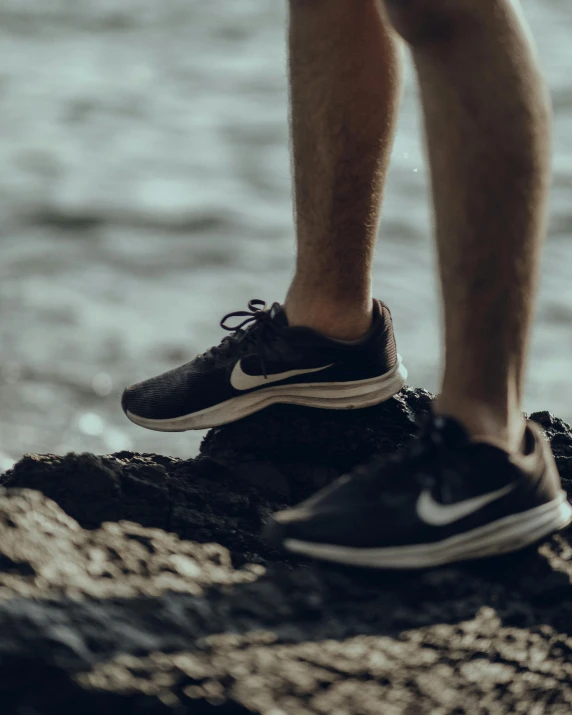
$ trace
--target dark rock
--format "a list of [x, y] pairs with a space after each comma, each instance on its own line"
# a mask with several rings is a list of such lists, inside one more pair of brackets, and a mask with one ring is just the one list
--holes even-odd
[[[114, 455], [27, 456], [0, 480], [0, 519], [0, 712], [9, 715], [99, 715], [221, 713], [384, 715], [544, 713], [562, 715], [572, 712], [572, 546], [567, 532], [525, 552], [499, 559], [417, 573], [384, 573], [284, 561], [259, 540], [260, 525], [276, 509], [299, 501], [375, 451], [401, 448], [430, 404], [428, 392], [408, 390], [385, 405], [349, 414], [278, 407], [208, 434], [197, 459], [186, 461], [124, 452]], [[546, 430], [563, 476], [569, 476], [572, 440], [569, 426], [545, 412], [532, 415]]]
[[259, 562], [272, 553], [259, 537], [262, 519], [279, 508], [302, 500], [360, 462], [367, 461], [373, 453], [398, 449], [409, 439], [418, 419], [429, 409], [431, 396], [426, 391], [406, 389], [396, 398], [382, 405], [358, 411], [307, 410], [291, 406], [276, 406], [240, 421], [208, 432], [197, 459], [183, 460], [125, 452], [101, 457], [88, 454], [69, 454], [64, 457], [28, 455], [0, 479], [2, 486], [37, 489], [55, 501], [84, 528], [95, 528], [106, 521], [127, 520], [177, 533], [183, 538], [202, 542], [214, 539], [231, 550], [237, 564], [250, 560]]

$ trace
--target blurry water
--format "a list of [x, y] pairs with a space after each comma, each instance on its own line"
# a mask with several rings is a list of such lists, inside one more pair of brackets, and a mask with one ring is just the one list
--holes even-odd
[[[243, 308], [249, 297], [282, 300], [291, 274], [293, 243], [288, 152], [284, 32], [285, 4], [254, 0], [170, 0], [166, 3], [96, 0], [0, 0], [1, 173], [0, 178], [0, 464], [6, 465], [25, 452], [135, 449], [191, 456], [202, 434], [166, 435], [144, 431], [125, 421], [118, 401], [123, 385], [179, 364], [220, 340], [218, 321], [226, 312]], [[556, 119], [551, 233], [545, 260], [525, 408], [549, 409], [572, 422], [572, 260], [570, 188], [572, 184], [572, 15], [568, 0], [526, 0], [525, 5], [553, 91]], [[376, 293], [392, 306], [400, 350], [410, 368], [410, 383], [436, 390], [439, 376], [439, 319], [429, 222], [426, 169], [419, 138], [419, 120], [414, 84], [409, 70], [399, 133], [396, 142], [375, 269]]]

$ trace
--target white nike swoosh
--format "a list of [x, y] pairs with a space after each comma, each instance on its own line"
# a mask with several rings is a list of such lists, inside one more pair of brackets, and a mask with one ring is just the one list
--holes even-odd
[[295, 376], [319, 372], [333, 366], [333, 363], [322, 367], [307, 369], [292, 370], [267, 376], [261, 375], [254, 376], [248, 375], [242, 370], [240, 359], [233, 369], [230, 379], [232, 387], [240, 391], [250, 390], [257, 387], [284, 380]]
[[444, 505], [437, 502], [433, 499], [430, 490], [426, 490], [421, 493], [417, 503], [417, 514], [420, 519], [430, 525], [435, 526], [442, 526], [450, 524], [463, 518], [481, 509], [485, 506], [507, 494], [516, 488], [517, 483], [515, 482], [499, 490], [467, 500], [448, 505]]

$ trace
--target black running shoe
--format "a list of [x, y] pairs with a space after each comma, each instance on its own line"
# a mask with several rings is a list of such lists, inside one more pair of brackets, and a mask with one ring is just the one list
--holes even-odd
[[[355, 342], [346, 342], [328, 338], [309, 328], [289, 326], [284, 310], [277, 302], [268, 310], [262, 300], [253, 300], [248, 303], [249, 310], [228, 314], [220, 325], [231, 333], [220, 344], [181, 367], [127, 388], [121, 402], [128, 418], [140, 426], [159, 431], [181, 431], [214, 427], [239, 419], [275, 403], [287, 403], [327, 409], [352, 409], [371, 406], [389, 399], [403, 387], [407, 374], [396, 351], [390, 311], [382, 302], [375, 301], [372, 327], [364, 338]], [[229, 326], [226, 322], [234, 317], [242, 320], [237, 326]]]
[[563, 490], [552, 454], [538, 427], [528, 421], [520, 453], [514, 456], [488, 443], [473, 441], [459, 422], [450, 418], [437, 417], [431, 419], [419, 438], [404, 452], [386, 459], [379, 458], [368, 466], [359, 468], [293, 509], [277, 513], [266, 529], [266, 539], [298, 554], [350, 565], [391, 569], [422, 568], [517, 551], [568, 525], [572, 520], [572, 509]]

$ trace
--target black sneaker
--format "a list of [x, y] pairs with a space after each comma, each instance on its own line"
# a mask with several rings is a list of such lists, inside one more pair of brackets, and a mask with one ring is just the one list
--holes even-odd
[[298, 554], [350, 565], [380, 568], [422, 568], [471, 559], [492, 556], [521, 549], [568, 525], [572, 520], [572, 509], [563, 490], [552, 454], [538, 427], [528, 421], [520, 453], [514, 456], [488, 443], [473, 441], [459, 422], [450, 418], [437, 417], [431, 419], [421, 436], [404, 452], [386, 459], [378, 459], [368, 466], [359, 468], [293, 509], [277, 513], [266, 529], [266, 539]]
[[[160, 431], [181, 431], [214, 427], [239, 419], [275, 403], [287, 403], [327, 409], [352, 409], [371, 406], [389, 399], [403, 387], [407, 374], [396, 351], [390, 311], [383, 303], [375, 300], [373, 323], [367, 335], [359, 341], [347, 342], [330, 339], [311, 329], [302, 327], [289, 327], [284, 310], [277, 302], [268, 310], [262, 300], [253, 300], [248, 303], [249, 310], [228, 314], [221, 322], [221, 327], [231, 332], [220, 344], [185, 365], [127, 388], [122, 399], [123, 409], [130, 420], [143, 427]], [[232, 316], [243, 320], [236, 326], [228, 326], [227, 322]]]

